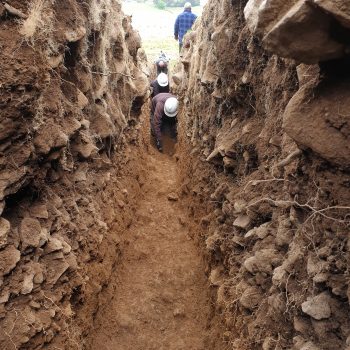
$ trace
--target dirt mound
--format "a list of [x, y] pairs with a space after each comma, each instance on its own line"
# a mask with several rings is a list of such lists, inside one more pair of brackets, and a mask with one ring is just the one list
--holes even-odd
[[0, 205], [2, 215], [0, 221], [0, 349], [20, 349], [54, 348], [81, 349], [81, 336], [91, 327], [92, 317], [98, 306], [98, 295], [108, 282], [119, 251], [118, 234], [131, 222], [135, 195], [139, 188], [138, 177], [129, 175], [128, 168], [138, 169], [136, 146], [139, 141], [138, 125], [140, 110], [147, 92], [148, 83], [141, 70], [142, 63], [137, 54], [141, 38], [131, 29], [130, 19], [122, 14], [120, 3], [114, 0], [92, 1], [49, 1], [39, 0], [27, 1], [9, 0], [6, 5], [0, 5], [0, 42], [1, 46], [0, 99], [1, 109], [0, 146], [1, 158]]
[[[182, 100], [180, 131], [183, 177], [182, 195], [188, 199], [189, 212], [201, 231], [198, 238], [206, 248], [209, 265], [208, 278], [217, 282], [216, 307], [225, 320], [226, 329], [221, 336], [230, 344], [229, 349], [346, 349], [350, 332], [348, 290], [349, 273], [347, 268], [350, 255], [348, 236], [349, 226], [349, 110], [344, 102], [350, 97], [347, 86], [348, 72], [348, 61], [343, 52], [336, 56], [327, 54], [328, 47], [320, 45], [318, 52], [310, 48], [318, 42], [303, 42], [303, 49], [322, 58], [322, 64], [306, 65], [272, 55], [263, 49], [261, 40], [250, 32], [254, 26], [275, 40], [273, 45], [264, 44], [280, 54], [283, 49], [291, 49], [287, 57], [301, 57], [299, 52], [282, 42], [287, 34], [292, 37], [297, 18], [305, 20], [303, 30], [311, 26], [314, 30], [298, 37], [298, 41], [307, 40], [312, 32], [329, 29], [323, 25], [323, 18], [331, 21], [333, 29], [322, 37], [345, 46], [343, 32], [334, 29], [346, 25], [332, 11], [314, 18], [319, 26], [315, 29], [310, 17], [285, 15], [291, 6], [282, 1], [251, 1], [251, 23], [244, 20], [244, 9], [247, 1], [236, 2], [228, 1], [209, 1], [202, 16], [185, 41], [182, 61], [173, 79]], [[274, 6], [274, 12], [264, 12], [264, 6]], [[269, 28], [270, 23], [276, 29], [275, 36]], [[311, 6], [310, 11], [322, 11]], [[328, 1], [314, 1], [323, 5]], [[347, 6], [343, 0], [343, 12]]]

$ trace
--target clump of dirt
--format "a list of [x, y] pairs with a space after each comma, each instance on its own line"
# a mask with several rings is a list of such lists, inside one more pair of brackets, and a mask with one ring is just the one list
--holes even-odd
[[205, 248], [208, 262], [208, 276], [215, 291], [216, 313], [221, 314], [226, 326], [221, 335], [231, 349], [292, 349], [297, 350], [346, 348], [349, 343], [350, 329], [349, 314], [349, 210], [350, 196], [348, 146], [349, 133], [348, 108], [340, 102], [348, 100], [347, 75], [338, 74], [341, 64], [346, 73], [346, 59], [307, 65], [273, 55], [263, 49], [261, 41], [249, 32], [243, 13], [247, 1], [228, 1], [212, 1], [207, 4], [202, 17], [186, 37], [182, 59], [173, 77], [177, 92], [182, 100], [179, 135], [180, 141], [179, 155], [183, 174], [182, 197], [187, 206], [194, 224], [193, 232]]
[[29, 1], [9, 0], [6, 5], [0, 5], [0, 56], [2, 64], [0, 75], [0, 96], [1, 114], [0, 141], [1, 163], [0, 200], [0, 349], [35, 349], [45, 347], [64, 349], [80, 349], [98, 306], [98, 294], [108, 283], [120, 250], [120, 234], [131, 222], [142, 175], [138, 170], [140, 166], [139, 149], [139, 114], [147, 94], [148, 82], [142, 71], [144, 64], [139, 57], [140, 37], [131, 29], [130, 18], [122, 15], [120, 2], [114, 0], [66, 1], [33, 0]]

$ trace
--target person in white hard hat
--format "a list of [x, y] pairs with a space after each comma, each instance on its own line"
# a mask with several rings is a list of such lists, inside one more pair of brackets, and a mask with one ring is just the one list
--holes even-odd
[[161, 93], [168, 93], [170, 90], [169, 82], [168, 77], [165, 73], [160, 73], [157, 78], [153, 81], [152, 81], [150, 85], [151, 87], [151, 98], [152, 98], [158, 94]]
[[157, 147], [160, 152], [162, 152], [162, 133], [161, 131], [162, 123], [166, 121], [172, 122], [175, 127], [176, 123], [176, 118], [178, 111], [178, 107], [179, 103], [177, 99], [173, 94], [169, 93], [161, 93], [152, 98], [151, 115], [151, 130], [152, 134], [155, 138]]
[[197, 17], [196, 15], [192, 13], [191, 4], [190, 2], [186, 2], [184, 6], [184, 11], [180, 14], [177, 17], [174, 27], [174, 38], [179, 41], [179, 50], [181, 51], [182, 46], [183, 42], [183, 38], [187, 31], [191, 28]]

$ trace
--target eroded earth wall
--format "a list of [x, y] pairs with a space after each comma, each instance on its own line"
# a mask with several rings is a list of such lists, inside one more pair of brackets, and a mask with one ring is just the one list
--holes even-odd
[[350, 105], [349, 72], [349, 5], [347, 1], [256, 1], [214, 1], [207, 4], [203, 14], [186, 38], [181, 62], [173, 79], [183, 104], [180, 120], [180, 150], [183, 176], [182, 196], [199, 228], [199, 238], [206, 248], [209, 263], [208, 274], [215, 296], [217, 313], [222, 315], [225, 329], [222, 336], [230, 349], [295, 349], [346, 349], [350, 346], [349, 293], [349, 265], [350, 251], [349, 228]]
[[120, 1], [110, 0], [56, 0], [10, 0], [0, 6], [0, 163], [0, 349], [79, 349], [83, 347], [84, 335], [91, 325], [93, 315], [98, 307], [98, 295], [107, 283], [118, 255], [119, 232], [131, 222], [134, 196], [139, 186], [137, 176], [130, 175], [128, 168], [137, 169], [136, 156], [139, 139], [138, 127], [140, 110], [145, 98], [148, 84], [142, 71], [142, 63], [137, 54], [141, 39], [131, 28], [130, 19], [122, 14]]

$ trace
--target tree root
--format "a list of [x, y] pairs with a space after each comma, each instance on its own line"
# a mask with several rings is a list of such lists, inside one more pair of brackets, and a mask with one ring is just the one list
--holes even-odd
[[4, 5], [5, 8], [11, 15], [22, 18], [22, 19], [26, 19], [29, 17], [21, 11], [17, 9], [6, 3]]

